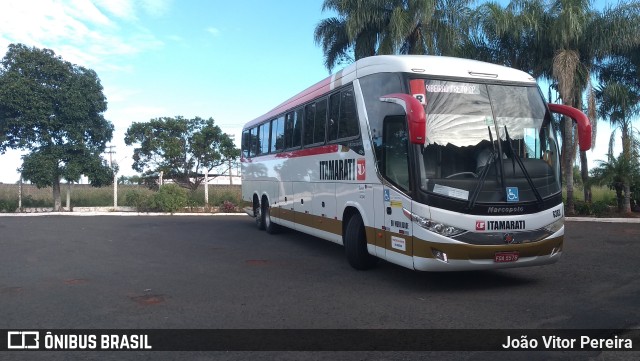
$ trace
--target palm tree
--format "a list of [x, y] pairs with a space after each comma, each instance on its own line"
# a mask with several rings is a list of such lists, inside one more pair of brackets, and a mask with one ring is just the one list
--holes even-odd
[[616, 191], [617, 205], [619, 210], [627, 213], [631, 212], [630, 201], [630, 190], [628, 185], [638, 181], [640, 177], [640, 165], [637, 158], [628, 158], [622, 153], [616, 158], [609, 152], [607, 161], [598, 160], [598, 167], [591, 170], [591, 176], [593, 179], [594, 183], [608, 186]]
[[[480, 6], [476, 12], [478, 18], [470, 42], [485, 45], [478, 48], [478, 55], [482, 57], [489, 56], [489, 61], [500, 62], [529, 72], [533, 75], [551, 81], [557, 89], [564, 104], [583, 109], [583, 99], [586, 91], [588, 111], [592, 124], [596, 124], [594, 93], [591, 81], [597, 75], [598, 65], [606, 63], [615, 52], [623, 52], [640, 44], [640, 5], [636, 2], [621, 2], [615, 7], [609, 7], [603, 11], [594, 11], [590, 0], [515, 0], [505, 7], [492, 3]], [[574, 214], [572, 165], [576, 156], [576, 140], [574, 126], [570, 120], [564, 120], [561, 128], [562, 140], [562, 165], [567, 191], [567, 214]], [[587, 187], [585, 196], [589, 199], [587, 159], [586, 152], [581, 152], [581, 171], [584, 183]]]
[[383, 54], [422, 54], [451, 55], [461, 48], [466, 36], [470, 0], [371, 0], [367, 1], [353, 0], [324, 0], [323, 11], [330, 10], [335, 12], [337, 16], [322, 20], [316, 27], [314, 34], [315, 42], [322, 46], [325, 59], [325, 66], [329, 70], [344, 62], [350, 62], [367, 56]]
[[[622, 153], [618, 160], [630, 163], [622, 167], [632, 167], [631, 163], [637, 162], [637, 150], [634, 146], [634, 140], [632, 122], [634, 116], [640, 115], [640, 94], [633, 89], [618, 82], [611, 81], [600, 87], [597, 92], [597, 97], [601, 100], [600, 105], [600, 115], [604, 118], [608, 118], [612, 126], [615, 127], [611, 135], [609, 145], [609, 154], [613, 154], [613, 148], [616, 137], [616, 129], [620, 130], [622, 141]], [[621, 183], [624, 193], [624, 203], [621, 210], [628, 213], [631, 212], [630, 194], [631, 192], [631, 176], [627, 174], [627, 176], [621, 178]]]
[[464, 45], [462, 55], [469, 58], [502, 64], [511, 67], [527, 71], [535, 77], [550, 77], [548, 71], [553, 52], [544, 42], [539, 40], [544, 37], [549, 20], [543, 1], [512, 1], [504, 7], [494, 2], [488, 2], [474, 9], [471, 15], [471, 28], [468, 40]]

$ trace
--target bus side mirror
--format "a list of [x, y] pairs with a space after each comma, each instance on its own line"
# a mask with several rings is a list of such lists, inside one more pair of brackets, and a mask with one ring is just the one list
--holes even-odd
[[551, 112], [560, 114], [568, 117], [572, 119], [577, 123], [578, 129], [579, 146], [581, 151], [585, 151], [591, 149], [592, 139], [592, 127], [588, 118], [585, 114], [577, 109], [570, 106], [550, 103], [548, 106]]
[[410, 95], [399, 93], [395, 93], [380, 97], [380, 101], [397, 104], [403, 107], [407, 117], [409, 136], [409, 140], [411, 144], [415, 144], [424, 145], [426, 140], [426, 116], [424, 106], [417, 99]]

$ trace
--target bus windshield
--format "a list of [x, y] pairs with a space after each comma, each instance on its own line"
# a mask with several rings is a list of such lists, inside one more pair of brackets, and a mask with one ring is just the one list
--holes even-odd
[[421, 189], [432, 195], [469, 202], [471, 206], [476, 203], [537, 202], [560, 192], [559, 162], [557, 146], [551, 127], [550, 118], [537, 86], [523, 86], [471, 83], [435, 80], [424, 80], [427, 121], [427, 140], [418, 155], [421, 175]]

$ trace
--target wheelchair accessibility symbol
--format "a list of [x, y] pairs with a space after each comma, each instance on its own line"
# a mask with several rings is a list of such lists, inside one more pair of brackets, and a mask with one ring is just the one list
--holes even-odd
[[508, 187], [506, 188], [507, 202], [518, 202], [519, 200], [519, 192], [517, 187]]

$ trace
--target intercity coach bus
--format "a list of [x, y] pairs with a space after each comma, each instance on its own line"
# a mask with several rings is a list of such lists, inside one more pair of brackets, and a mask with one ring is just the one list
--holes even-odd
[[554, 135], [552, 113], [558, 113], [576, 121], [580, 150], [588, 150], [591, 145], [591, 124], [583, 113], [569, 106], [546, 103], [534, 79], [524, 72], [497, 65], [465, 59], [433, 56], [375, 56], [359, 60], [298, 94], [244, 126], [242, 137], [242, 197], [253, 205], [247, 211], [254, 217], [259, 228], [273, 234], [282, 226], [344, 245], [348, 262], [356, 269], [368, 269], [381, 259], [415, 270], [446, 271], [492, 269], [550, 264], [558, 260], [562, 252], [564, 233], [564, 219], [558, 142]]

